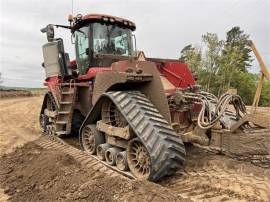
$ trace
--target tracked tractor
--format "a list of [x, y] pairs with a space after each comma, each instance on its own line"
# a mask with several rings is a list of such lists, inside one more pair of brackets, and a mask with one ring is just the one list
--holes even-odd
[[[187, 65], [177, 60], [146, 58], [143, 52], [136, 51], [136, 39], [132, 33], [136, 28], [135, 24], [128, 20], [113, 16], [99, 14], [79, 15], [75, 16], [69, 16], [69, 25], [58, 25], [50, 24], [40, 30], [47, 34], [48, 42], [42, 46], [44, 60], [42, 64], [46, 73], [46, 79], [44, 85], [49, 88], [44, 98], [40, 115], [40, 122], [42, 129], [45, 134], [64, 139], [69, 136], [77, 136], [81, 149], [90, 155], [94, 156], [120, 172], [129, 174], [136, 178], [157, 181], [163, 177], [174, 173], [182, 167], [185, 159], [185, 147], [183, 142], [188, 142], [230, 154], [237, 154], [252, 153], [261, 136], [251, 134], [253, 141], [248, 143], [246, 131], [251, 130], [256, 130], [257, 134], [270, 135], [263, 124], [258, 123], [246, 114], [245, 107], [239, 95], [224, 94], [219, 100], [212, 94], [201, 91]], [[71, 31], [72, 42], [75, 46], [76, 60], [70, 60], [69, 55], [65, 52], [62, 38], [54, 38], [54, 27], [67, 29]], [[233, 138], [237, 139], [238, 135], [230, 135], [241, 130], [243, 147], [234, 150]], [[261, 142], [260, 154], [265, 157], [269, 157], [269, 144]], [[229, 105], [234, 106], [229, 110]]]

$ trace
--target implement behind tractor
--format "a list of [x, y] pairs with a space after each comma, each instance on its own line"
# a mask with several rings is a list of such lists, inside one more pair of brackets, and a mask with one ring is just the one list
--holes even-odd
[[[146, 58], [142, 52], [137, 53], [132, 33], [136, 28], [135, 24], [128, 20], [112, 16], [92, 14], [83, 16], [69, 17], [70, 26], [51, 24], [41, 30], [47, 33], [48, 44], [43, 45], [44, 66], [46, 73], [45, 84], [49, 90], [44, 98], [40, 116], [40, 122], [44, 133], [61, 138], [71, 135], [78, 135], [81, 149], [91, 155], [96, 155], [99, 160], [105, 162], [110, 167], [114, 166], [120, 172], [128, 173], [136, 178], [157, 181], [163, 177], [172, 174], [182, 167], [185, 159], [185, 149], [184, 142], [189, 142], [213, 150], [237, 157], [263, 159], [258, 161], [269, 163], [269, 143], [261, 141], [260, 137], [269, 135], [269, 131], [264, 124], [259, 123], [246, 113], [245, 107], [239, 95], [225, 94], [218, 99], [214, 95], [200, 90], [187, 66], [177, 60], [172, 60], [153, 58]], [[59, 38], [54, 38], [54, 27], [62, 27], [70, 30], [75, 43], [76, 60], [70, 61], [68, 55], [64, 49], [63, 40]]]

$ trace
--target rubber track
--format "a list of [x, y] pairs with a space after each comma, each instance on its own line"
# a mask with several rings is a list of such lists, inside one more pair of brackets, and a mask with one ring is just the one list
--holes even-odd
[[110, 98], [112, 102], [116, 105], [119, 110], [128, 122], [130, 126], [145, 146], [150, 156], [151, 160], [151, 173], [148, 180], [155, 181], [159, 181], [163, 176], [169, 175], [173, 173], [182, 166], [185, 158], [185, 148], [183, 143], [179, 136], [175, 132], [170, 125], [149, 100], [145, 95], [139, 92], [135, 91], [114, 91], [103, 94]]
[[63, 153], [66, 153], [72, 156], [79, 162], [84, 166], [92, 169], [98, 173], [100, 174], [104, 173], [112, 177], [125, 177], [130, 179], [134, 179], [134, 177], [127, 172], [123, 172], [118, 170], [114, 167], [107, 165], [105, 162], [101, 161], [96, 157], [88, 154], [68, 144], [58, 137], [55, 136], [45, 135], [35, 141], [36, 144], [45, 149], [53, 150], [52, 149], [58, 150]]
[[56, 111], [57, 109], [58, 111], [58, 106], [51, 92], [48, 92], [48, 95]]

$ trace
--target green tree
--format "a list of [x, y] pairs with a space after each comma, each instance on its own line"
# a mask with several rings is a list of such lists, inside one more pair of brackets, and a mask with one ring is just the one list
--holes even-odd
[[[260, 99], [259, 106], [263, 106], [270, 107], [270, 83], [266, 80], [265, 79], [261, 94]], [[258, 79], [259, 81], [259, 78]]]
[[[241, 50], [242, 55], [241, 59], [238, 63], [238, 65], [236, 68], [241, 70], [242, 71], [247, 71], [248, 67], [250, 67], [253, 60], [251, 54], [252, 50], [251, 49], [248, 45], [249, 35], [245, 34], [243, 30], [239, 29], [241, 28], [237, 26], [233, 27], [232, 28], [232, 29], [227, 32], [225, 46], [230, 46], [231, 48], [236, 47], [237, 47], [237, 49]], [[223, 54], [225, 54], [227, 53], [227, 49], [223, 49]]]
[[232, 80], [233, 80], [231, 87], [237, 89], [237, 94], [241, 96], [243, 100], [246, 105], [251, 105], [253, 100], [254, 95], [256, 90], [256, 84], [257, 84], [256, 80], [258, 79], [258, 76], [251, 73], [245, 72], [243, 72], [239, 70], [235, 70]]
[[217, 34], [212, 33], [208, 33], [204, 35], [202, 35], [202, 41], [203, 41], [206, 48], [204, 53], [203, 62], [203, 67], [205, 70], [208, 76], [203, 79], [207, 79], [201, 84], [205, 87], [206, 91], [214, 92], [215, 91], [211, 86], [215, 85], [213, 81], [216, 81], [216, 76], [220, 68], [220, 62], [219, 64], [220, 59], [220, 55], [222, 50], [223, 45], [223, 41], [219, 40]]
[[180, 60], [188, 64], [189, 68], [194, 72], [198, 73], [199, 69], [200, 69], [202, 60], [201, 56], [201, 52], [198, 48], [194, 47], [191, 44], [186, 46], [181, 50], [180, 55]]
[[[249, 73], [248, 69], [251, 65], [253, 60], [251, 54], [252, 51], [248, 45], [249, 35], [245, 34], [239, 27], [234, 27], [227, 32], [226, 41], [219, 40], [217, 34], [211, 33], [207, 33], [202, 36], [203, 48], [196, 48], [191, 44], [183, 48], [181, 52], [180, 59], [188, 64], [191, 70], [196, 72], [198, 75], [198, 79], [197, 83], [203, 86], [204, 89], [219, 96], [230, 88], [237, 88], [238, 93], [246, 104], [251, 105], [253, 100], [259, 78], [256, 74]], [[270, 106], [270, 84], [266, 82], [265, 83], [261, 93], [260, 106]]]
[[238, 67], [242, 60], [243, 56], [243, 54], [239, 46], [224, 46], [223, 52], [220, 58], [220, 66], [221, 68], [219, 74], [220, 82], [220, 86], [218, 92], [219, 95], [225, 92], [227, 89], [232, 87], [232, 83], [234, 80], [234, 74], [240, 74], [238, 73], [242, 71]]
[[235, 85], [232, 83], [236, 81], [233, 78], [237, 77], [233, 74], [239, 74], [239, 72], [247, 72], [249, 66], [251, 66], [252, 59], [251, 56], [251, 51], [252, 51], [248, 45], [249, 35], [245, 34], [240, 28], [241, 27], [233, 27], [232, 29], [228, 31], [220, 59], [220, 64], [221, 68], [220, 75], [221, 84], [218, 91], [218, 94], [224, 93], [227, 89], [232, 87]]

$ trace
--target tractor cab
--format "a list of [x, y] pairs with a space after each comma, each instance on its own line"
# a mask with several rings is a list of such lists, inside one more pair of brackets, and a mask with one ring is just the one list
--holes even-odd
[[84, 74], [89, 67], [109, 67], [114, 62], [122, 58], [129, 57], [133, 57], [135, 53], [134, 48], [132, 37], [132, 33], [135, 29], [135, 24], [127, 20], [119, 18], [106, 15], [87, 15], [83, 17], [77, 16], [74, 22], [72, 34], [75, 39], [75, 46], [77, 66], [80, 74]]
[[[99, 68], [100, 67], [110, 67], [112, 63], [118, 61], [122, 59], [127, 59], [135, 57], [135, 39], [134, 41], [132, 33], [136, 28], [135, 24], [128, 20], [121, 18], [113, 16], [96, 14], [91, 14], [83, 16], [79, 14], [76, 17], [70, 16], [69, 17], [70, 26], [58, 25], [49, 25], [46, 29], [42, 30], [47, 33], [49, 44], [58, 40], [56, 47], [61, 47], [57, 44], [62, 43], [57, 39], [54, 39], [51, 33], [52, 31], [52, 26], [66, 28], [71, 30], [72, 37], [72, 41], [75, 45], [76, 61], [77, 70], [80, 75], [85, 75], [91, 67]], [[55, 53], [55, 57], [59, 57], [59, 55]], [[45, 49], [48, 46], [44, 45]]]

